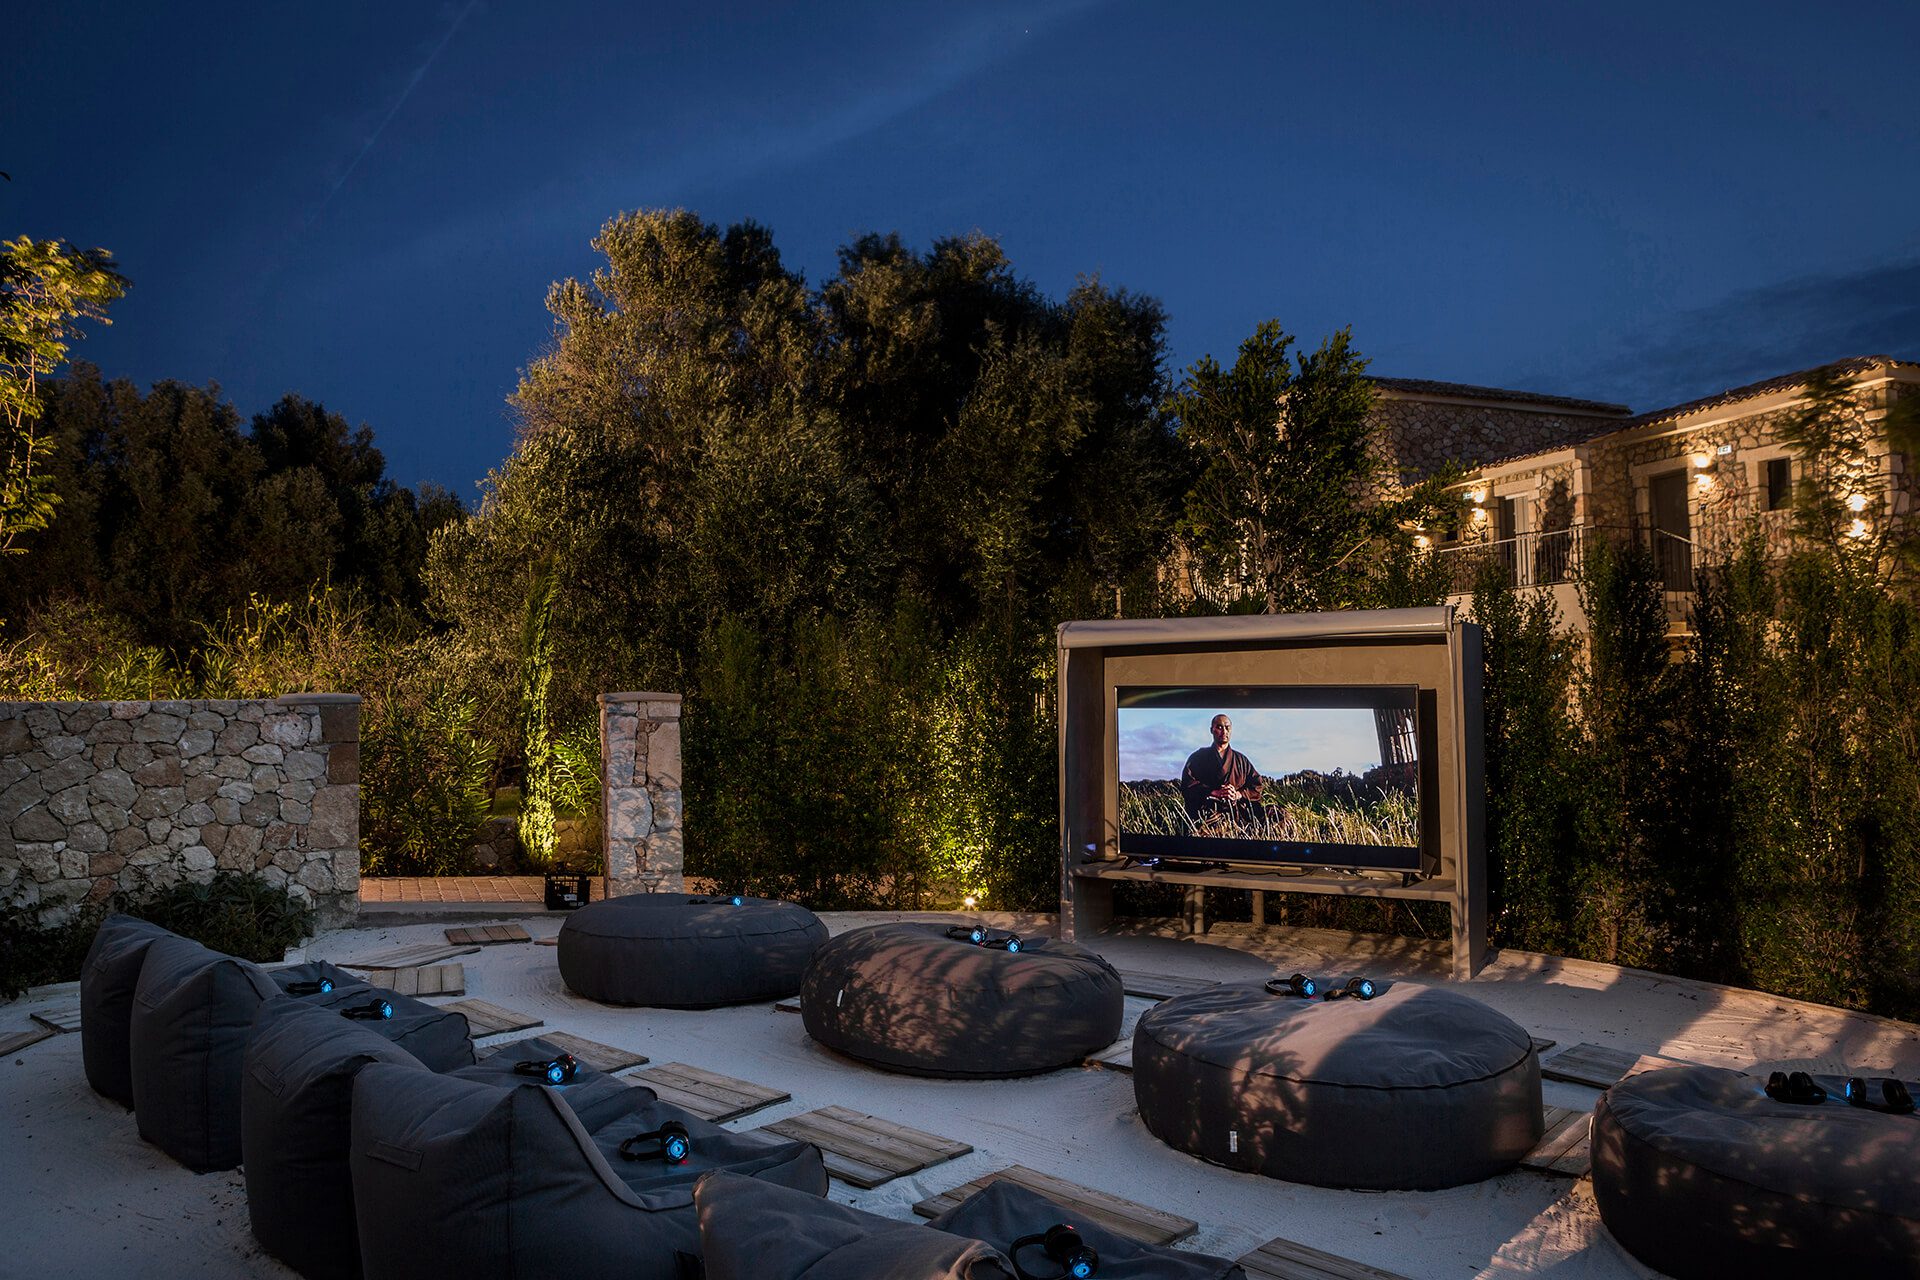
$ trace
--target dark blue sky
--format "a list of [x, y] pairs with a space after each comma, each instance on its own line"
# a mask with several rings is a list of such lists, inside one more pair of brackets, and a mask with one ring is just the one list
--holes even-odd
[[1920, 6], [1768, 4], [986, 4], [278, 3], [161, 5], [63, 0], [13, 14], [0, 105], [0, 231], [108, 247], [135, 287], [78, 353], [114, 376], [219, 383], [245, 415], [292, 389], [373, 428], [399, 482], [440, 481], [465, 498], [512, 446], [504, 397], [551, 332], [541, 301], [551, 280], [593, 268], [588, 239], [616, 210], [684, 205], [719, 223], [751, 218], [771, 226], [788, 261], [817, 283], [854, 234], [896, 229], [915, 245], [977, 228], [999, 238], [1019, 271], [1058, 296], [1083, 272], [1163, 300], [1176, 368], [1232, 348], [1267, 316], [1309, 340], [1348, 323], [1379, 374], [1489, 383], [1656, 406], [1844, 355], [1883, 351], [1920, 359], [1920, 114], [1911, 88]]

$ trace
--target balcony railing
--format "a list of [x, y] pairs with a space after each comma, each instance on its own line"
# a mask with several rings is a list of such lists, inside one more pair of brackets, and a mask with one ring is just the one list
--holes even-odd
[[[1591, 538], [1603, 532], [1595, 526], [1581, 525], [1565, 529], [1525, 533], [1510, 538], [1438, 548], [1434, 553], [1446, 570], [1450, 594], [1469, 594], [1485, 565], [1497, 565], [1509, 584], [1516, 588], [1543, 587], [1574, 583], [1583, 566]], [[1663, 530], [1610, 530], [1622, 539], [1642, 540], [1649, 548], [1666, 591], [1693, 591], [1694, 587], [1694, 546], [1690, 540]]]

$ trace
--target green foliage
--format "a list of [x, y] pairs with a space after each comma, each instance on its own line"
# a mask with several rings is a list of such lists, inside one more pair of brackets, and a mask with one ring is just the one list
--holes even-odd
[[127, 284], [104, 249], [81, 250], [59, 241], [37, 242], [25, 236], [0, 243], [0, 434], [0, 554], [25, 552], [26, 547], [15, 545], [21, 534], [47, 527], [60, 500], [48, 467], [55, 450], [54, 438], [38, 430], [43, 411], [39, 385], [65, 364], [69, 341], [78, 336], [79, 320], [108, 324], [106, 306], [123, 295]]
[[553, 666], [552, 615], [556, 587], [551, 565], [543, 561], [536, 566], [529, 586], [522, 629], [521, 724], [525, 764], [523, 797], [517, 827], [521, 848], [536, 866], [550, 866], [554, 860], [558, 842], [554, 810], [554, 753], [549, 728], [548, 708]]
[[361, 772], [362, 796], [362, 871], [369, 875], [449, 875], [471, 871], [469, 852], [492, 808], [494, 749], [474, 734], [474, 702], [435, 684], [420, 698], [394, 687], [363, 705]]
[[104, 901], [81, 905], [62, 903], [27, 906], [0, 904], [0, 998], [12, 999], [32, 985], [76, 979], [102, 917], [114, 910], [144, 918], [213, 949], [260, 963], [279, 962], [289, 948], [312, 936], [316, 923], [315, 910], [282, 887], [274, 887], [254, 873], [219, 872], [206, 882], [183, 881], [148, 893], [116, 895]]

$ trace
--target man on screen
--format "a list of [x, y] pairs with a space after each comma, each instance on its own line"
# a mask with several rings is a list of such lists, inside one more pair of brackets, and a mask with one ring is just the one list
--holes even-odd
[[1249, 759], [1231, 746], [1232, 722], [1226, 714], [1217, 714], [1210, 723], [1212, 747], [1199, 749], [1190, 755], [1184, 767], [1180, 784], [1188, 816], [1198, 822], [1211, 818], [1231, 818], [1237, 803], [1260, 800], [1263, 780]]

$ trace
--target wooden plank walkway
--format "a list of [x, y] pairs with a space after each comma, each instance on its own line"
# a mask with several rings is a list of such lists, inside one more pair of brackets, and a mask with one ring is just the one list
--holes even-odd
[[1543, 1112], [1547, 1131], [1531, 1153], [1520, 1161], [1522, 1167], [1540, 1172], [1577, 1178], [1586, 1176], [1591, 1170], [1590, 1126], [1592, 1111], [1548, 1106]]
[[461, 996], [465, 994], [464, 966], [458, 962], [437, 965], [392, 969], [377, 969], [365, 971], [366, 980], [376, 986], [391, 990], [398, 994], [411, 997]]
[[476, 1039], [543, 1025], [543, 1019], [501, 1007], [480, 999], [465, 999], [439, 1007], [459, 1012], [466, 1017], [470, 1028], [470, 1037]]
[[1531, 1038], [1536, 1056], [1543, 1055], [1557, 1043], [1553, 1041], [1535, 1036]]
[[6, 1056], [53, 1036], [57, 1032], [44, 1026], [36, 1026], [25, 1030], [0, 1035], [0, 1056]]
[[1244, 1271], [1248, 1280], [1406, 1280], [1398, 1274], [1363, 1264], [1282, 1238], [1276, 1238], [1240, 1258], [1237, 1263]]
[[581, 1064], [609, 1074], [649, 1062], [647, 1055], [588, 1040], [565, 1032], [547, 1031], [534, 1036], [512, 1041], [486, 1052], [483, 1056], [490, 1058], [496, 1054], [514, 1051], [517, 1047], [535, 1039], [551, 1044], [576, 1058]]
[[78, 1005], [34, 1012], [31, 1016], [32, 1020], [54, 1032], [63, 1033], [79, 1032], [81, 1024], [81, 1013]]
[[1083, 1219], [1152, 1244], [1171, 1244], [1194, 1234], [1198, 1224], [1192, 1220], [1015, 1165], [989, 1174], [915, 1204], [912, 1209], [920, 1216], [932, 1218], [947, 1211], [996, 1181], [1009, 1181], [1041, 1195]]
[[829, 1175], [864, 1190], [972, 1152], [972, 1146], [844, 1108], [829, 1106], [771, 1123], [759, 1130], [819, 1146]]
[[444, 930], [448, 944], [481, 946], [531, 941], [531, 937], [524, 927], [516, 925], [491, 925], [451, 928]]
[[801, 1014], [803, 1010], [798, 998], [790, 1000], [777, 1002], [774, 1007], [777, 1011], [795, 1014]]
[[1133, 1055], [1134, 1041], [1132, 1035], [1126, 1035], [1108, 1047], [1084, 1059], [1086, 1065], [1128, 1074], [1133, 1073]]
[[340, 962], [341, 967], [361, 970], [410, 968], [436, 963], [478, 951], [479, 947], [470, 945], [461, 946], [428, 943], [400, 946], [359, 958]]
[[652, 1088], [661, 1100], [715, 1123], [724, 1123], [772, 1105], [792, 1100], [789, 1093], [711, 1072], [678, 1062], [650, 1066], [626, 1078], [630, 1081]]
[[1582, 1042], [1562, 1051], [1541, 1062], [1541, 1073], [1544, 1078], [1579, 1084], [1598, 1089], [1605, 1089], [1632, 1075], [1655, 1069], [1684, 1064], [1657, 1054], [1636, 1054]]
[[1124, 994], [1159, 1000], [1192, 993], [1221, 985], [1218, 980], [1188, 978], [1179, 976], [1118, 968], [1117, 972], [1121, 976]]

